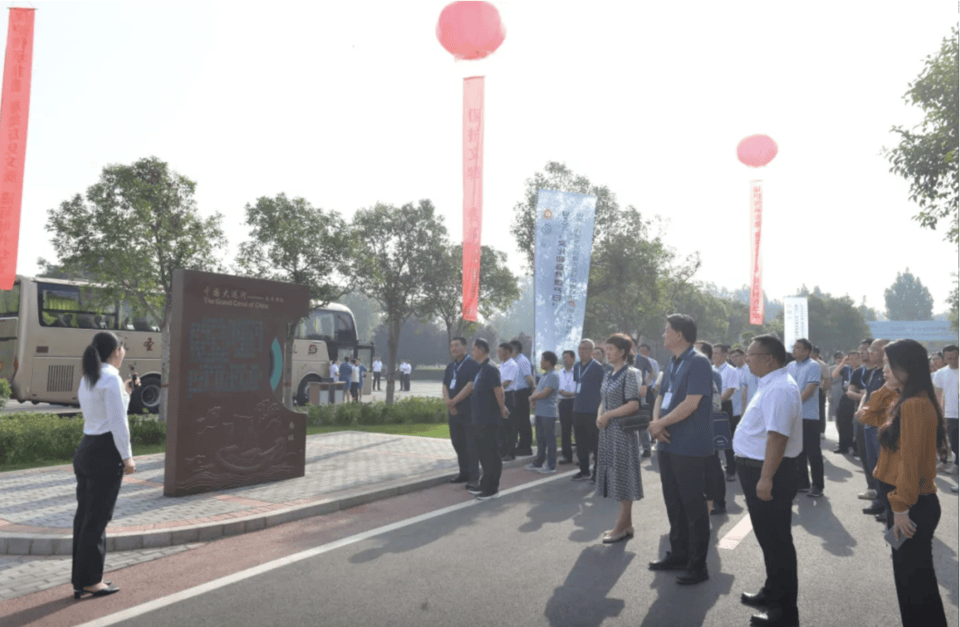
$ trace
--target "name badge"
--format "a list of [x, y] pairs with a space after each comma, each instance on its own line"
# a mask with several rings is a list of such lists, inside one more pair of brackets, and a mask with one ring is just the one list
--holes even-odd
[[454, 378], [452, 378], [450, 386], [451, 389], [455, 388], [457, 384], [457, 380], [454, 376]]
[[670, 406], [672, 399], [672, 392], [668, 392], [664, 394], [663, 399], [661, 405], [661, 411], [667, 411]]
[[581, 383], [578, 382], [576, 386], [576, 388], [575, 393], [578, 394], [581, 392]]

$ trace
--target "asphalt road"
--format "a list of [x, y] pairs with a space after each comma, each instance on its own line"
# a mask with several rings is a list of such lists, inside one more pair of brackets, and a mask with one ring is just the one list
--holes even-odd
[[[654, 626], [747, 625], [753, 610], [738, 603], [739, 592], [759, 590], [763, 580], [762, 556], [752, 532], [730, 550], [716, 546], [746, 515], [738, 483], [728, 483], [728, 516], [713, 517], [714, 536], [708, 560], [710, 581], [690, 588], [676, 585], [673, 574], [649, 572], [646, 565], [666, 549], [668, 528], [655, 460], [645, 460], [643, 476], [646, 498], [634, 506], [635, 539], [607, 547], [598, 541], [616, 517], [616, 503], [594, 496], [590, 484], [569, 482], [569, 473], [525, 486], [485, 504], [461, 498], [436, 503], [424, 508], [407, 499], [405, 516], [388, 515], [389, 501], [380, 505], [375, 514], [392, 528], [376, 528], [331, 542], [301, 543], [301, 553], [272, 562], [270, 555], [255, 560], [255, 537], [232, 538], [235, 560], [262, 565], [225, 581], [220, 579], [134, 609], [123, 622], [109, 617], [88, 624], [142, 626], [383, 625], [405, 626], [530, 625], [627, 625]], [[799, 557], [800, 613], [803, 625], [827, 626], [898, 625], [899, 619], [889, 551], [881, 536], [882, 525], [859, 511], [866, 503], [856, 498], [864, 483], [852, 460], [826, 452], [826, 498], [814, 499], [799, 495], [794, 508], [794, 538]], [[958, 626], [958, 501], [947, 489], [956, 479], [938, 479], [943, 513], [934, 546], [941, 592], [951, 626]], [[424, 503], [442, 493], [455, 495], [454, 486], [440, 486], [417, 497]], [[153, 571], [162, 578], [164, 560], [158, 560]]]

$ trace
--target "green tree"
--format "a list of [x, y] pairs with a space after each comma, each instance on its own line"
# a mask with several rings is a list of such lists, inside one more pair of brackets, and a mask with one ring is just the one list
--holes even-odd
[[[445, 252], [441, 266], [431, 275], [431, 298], [426, 313], [428, 317], [435, 317], [440, 319], [447, 331], [448, 343], [454, 337], [474, 332], [479, 325], [462, 319], [462, 244], [457, 244], [449, 247]], [[489, 319], [494, 313], [508, 306], [520, 296], [517, 279], [509, 269], [505, 253], [482, 245], [479, 284], [478, 314], [485, 320]]]
[[877, 311], [872, 308], [867, 306], [865, 296], [861, 299], [861, 303], [857, 308], [863, 318], [867, 322], [877, 321], [879, 316]]
[[[387, 368], [389, 373], [395, 371], [402, 323], [409, 317], [423, 318], [428, 313], [431, 297], [430, 289], [432, 275], [443, 262], [445, 252], [449, 245], [446, 228], [430, 200], [422, 200], [416, 205], [409, 203], [398, 208], [381, 204], [369, 209], [358, 210], [349, 228], [355, 252], [347, 260], [352, 288], [376, 301], [381, 308], [389, 335]], [[393, 403], [394, 383], [392, 378], [388, 378], [386, 403]]]
[[907, 103], [921, 107], [925, 116], [918, 128], [910, 130], [895, 125], [891, 130], [900, 136], [900, 144], [892, 150], [884, 149], [884, 153], [892, 166], [890, 171], [910, 181], [910, 200], [919, 204], [920, 212], [913, 217], [924, 227], [935, 229], [940, 220], [950, 220], [945, 237], [948, 241], [958, 243], [958, 204], [960, 185], [958, 178], [958, 108], [960, 104], [960, 66], [958, 62], [958, 27], [953, 27], [950, 38], [944, 38], [938, 55], [926, 57], [924, 69], [905, 94], [904, 99]]
[[[222, 269], [217, 255], [226, 245], [220, 213], [205, 218], [198, 213], [194, 196], [197, 183], [169, 169], [168, 164], [155, 157], [148, 157], [129, 165], [109, 165], [103, 169], [99, 181], [87, 189], [85, 199], [79, 194], [48, 212], [47, 230], [52, 234], [52, 243], [58, 257], [60, 270], [68, 274], [88, 277], [104, 287], [101, 292], [107, 302], [125, 299], [133, 305], [137, 313], [147, 314], [156, 319], [163, 330], [161, 380], [169, 380], [169, 325], [172, 308], [172, 285], [174, 269], [217, 271]], [[144, 378], [143, 386], [155, 384], [160, 388], [160, 418], [165, 421], [166, 387]]]
[[884, 291], [887, 319], [892, 320], [901, 320], [922, 321], [931, 320], [933, 313], [933, 299], [928, 289], [907, 269], [902, 273], [898, 273], [896, 279], [892, 285]]
[[517, 337], [523, 333], [532, 334], [534, 318], [533, 278], [530, 274], [521, 277], [518, 284], [519, 290], [518, 296], [504, 307], [500, 313], [494, 314], [491, 318], [491, 326], [496, 329], [499, 338], [510, 338]]
[[960, 327], [960, 273], [954, 272], [952, 275], [954, 280], [950, 295], [946, 300], [949, 309], [948, 318], [950, 320], [952, 329], [956, 332]]
[[339, 266], [350, 253], [345, 223], [338, 213], [315, 208], [302, 198], [289, 199], [282, 193], [274, 197], [259, 197], [255, 203], [245, 205], [246, 224], [251, 227], [250, 240], [241, 244], [236, 261], [240, 273], [254, 277], [307, 285], [315, 306], [322, 306], [342, 296], [348, 289], [337, 279], [341, 276]]
[[358, 338], [359, 342], [368, 343], [373, 342], [375, 331], [380, 325], [381, 312], [377, 302], [360, 293], [351, 292], [340, 297], [337, 301], [351, 309], [356, 321]]
[[869, 336], [869, 328], [854, 301], [848, 296], [834, 297], [815, 288], [816, 295], [808, 296], [809, 341], [822, 348], [822, 355], [828, 355], [837, 350], [849, 350], [855, 348], [862, 339]]

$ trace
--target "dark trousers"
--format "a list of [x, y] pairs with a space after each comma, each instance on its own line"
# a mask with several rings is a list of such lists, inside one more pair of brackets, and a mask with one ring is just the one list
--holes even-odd
[[844, 403], [837, 411], [836, 416], [836, 421], [839, 438], [839, 448], [845, 452], [851, 449], [856, 450], [853, 435], [853, 408], [848, 406]]
[[519, 437], [519, 441], [516, 445], [516, 450], [524, 454], [529, 454], [532, 450], [532, 446], [533, 434], [530, 419], [531, 414], [530, 405], [530, 397], [533, 391], [529, 388], [515, 391], [515, 401], [517, 406], [517, 410], [516, 414], [517, 418], [516, 427]]
[[706, 501], [713, 501], [714, 506], [725, 507], [726, 483], [718, 452], [716, 452], [706, 458], [704, 492]]
[[482, 492], [485, 496], [498, 492], [502, 469], [502, 462], [498, 447], [498, 437], [500, 429], [498, 424], [491, 423], [477, 425], [477, 442], [479, 457], [479, 462], [483, 470], [480, 486]]
[[819, 399], [819, 426], [821, 434], [825, 433], [826, 427], [826, 397], [821, 388], [817, 391]]
[[560, 399], [558, 406], [559, 419], [561, 427], [561, 457], [565, 460], [572, 460], [573, 456], [572, 449], [573, 413], [574, 399]]
[[[734, 454], [732, 448], [724, 450], [724, 454], [726, 463], [725, 465], [726, 473], [730, 475], [735, 475], [737, 471], [734, 459]], [[731, 445], [732, 443], [732, 439], [735, 434], [736, 428], [741, 420], [741, 416], [730, 416], [729, 420], [731, 431]]]
[[755, 535], [763, 553], [766, 572], [764, 587], [767, 596], [778, 604], [788, 619], [797, 617], [798, 576], [797, 556], [791, 532], [792, 503], [797, 491], [797, 462], [793, 459], [784, 457], [773, 478], [772, 501], [763, 501], [756, 496], [756, 485], [761, 476], [761, 467], [742, 463], [737, 464], [740, 481]]
[[820, 425], [818, 420], [804, 419], [802, 424], [803, 432], [803, 449], [800, 455], [796, 458], [798, 469], [798, 487], [806, 488], [811, 487], [824, 489], [824, 468], [820, 438]]
[[862, 423], [854, 421], [854, 434], [857, 451], [864, 473], [868, 489], [877, 489], [875, 480], [868, 468], [864, 427]]
[[678, 559], [686, 559], [690, 570], [706, 569], [706, 559], [709, 540], [709, 521], [703, 489], [705, 481], [706, 465], [709, 457], [695, 457], [676, 455], [666, 451], [659, 451], [658, 455], [663, 495], [670, 524], [670, 543], [672, 556]]
[[581, 473], [585, 474], [590, 474], [590, 455], [592, 454], [596, 463], [599, 434], [599, 430], [596, 425], [597, 413], [588, 413], [574, 412], [574, 429], [577, 446], [576, 448], [578, 461]]
[[372, 386], [374, 390], [380, 390], [381, 372], [373, 372], [373, 382]]
[[457, 454], [460, 477], [467, 478], [470, 484], [476, 485], [479, 478], [479, 455], [477, 447], [477, 431], [469, 414], [463, 416], [462, 412], [455, 416], [448, 414], [448, 422], [452, 444]]
[[505, 392], [505, 405], [509, 411], [509, 415], [507, 419], [501, 421], [499, 433], [499, 450], [501, 457], [514, 454], [517, 438], [517, 419], [515, 415], [517, 411], [516, 392]]
[[[919, 496], [917, 501], [909, 510], [909, 516], [916, 528], [914, 536], [903, 543], [899, 549], [891, 550], [895, 583], [903, 627], [945, 627], [947, 623], [932, 558], [932, 539], [941, 515], [941, 507], [936, 494]], [[884, 495], [888, 530], [893, 524], [893, 513], [886, 496], [894, 487], [890, 485], [877, 480], [878, 491]]]
[[946, 418], [947, 430], [952, 450], [955, 456], [954, 464], [960, 464], [960, 453], [958, 453], [958, 444], [960, 444], [960, 433], [958, 433], [958, 426], [960, 426], [960, 420], [953, 418]]
[[74, 455], [74, 468], [77, 480], [77, 497], [78, 505], [74, 521], [73, 545], [72, 582], [75, 589], [96, 584], [102, 580], [106, 550], [106, 526], [111, 520], [123, 477], [123, 462], [113, 442], [112, 433], [95, 436], [85, 435]]

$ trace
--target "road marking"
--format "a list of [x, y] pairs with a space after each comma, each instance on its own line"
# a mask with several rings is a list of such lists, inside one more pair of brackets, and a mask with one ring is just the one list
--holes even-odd
[[[77, 627], [104, 627], [135, 618], [150, 612], [273, 570], [383, 534], [473, 506], [482, 506], [482, 502], [471, 499], [462, 503], [393, 523], [269, 562], [146, 603], [82, 624]], [[568, 471], [505, 490], [499, 491], [502, 497], [573, 475], [576, 471]]]
[[731, 550], [735, 549], [738, 545], [752, 530], [752, 522], [748, 513], [718, 542], [718, 548]]

